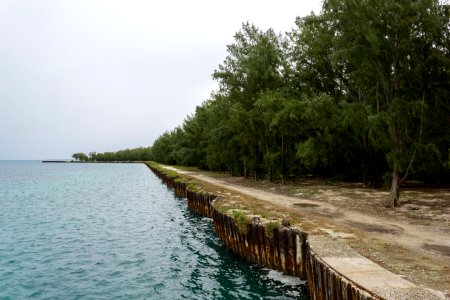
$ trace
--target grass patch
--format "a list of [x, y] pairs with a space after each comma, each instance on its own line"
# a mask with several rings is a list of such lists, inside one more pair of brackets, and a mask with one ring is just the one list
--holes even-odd
[[273, 233], [274, 229], [280, 228], [281, 226], [281, 224], [277, 221], [273, 222], [270, 222], [265, 224], [265, 231], [267, 238], [272, 239], [273, 237]]
[[174, 171], [170, 170], [167, 170], [165, 168], [163, 172], [170, 178], [175, 178], [179, 177], [178, 173]]
[[243, 211], [239, 210], [233, 210], [233, 217], [235, 220], [237, 224], [238, 228], [240, 232], [246, 234], [248, 229], [248, 224], [252, 223], [251, 222], [251, 220]]
[[268, 218], [269, 214], [269, 212], [264, 210], [265, 211], [258, 211], [258, 214], [263, 218]]
[[186, 181], [187, 180], [181, 177], [176, 177], [174, 181], [176, 183], [185, 183]]
[[164, 169], [157, 163], [152, 161], [149, 161], [145, 162], [147, 165], [161, 172], [163, 172]]
[[201, 189], [198, 186], [193, 183], [189, 183], [187, 186], [187, 188], [189, 191], [196, 192], [197, 192]]
[[[204, 194], [205, 192], [202, 188], [197, 185], [197, 184], [190, 182], [189, 184], [188, 182], [187, 189], [189, 191], [194, 192], [198, 194]], [[184, 178], [185, 182], [189, 180], [185, 179]]]
[[176, 165], [176, 169], [177, 168], [181, 170], [195, 172], [200, 172], [203, 170], [198, 169], [200, 168], [189, 166], [191, 167], [185, 166]]
[[168, 177], [174, 179], [174, 182], [179, 183], [183, 183], [187, 181], [184, 177], [180, 176], [176, 171], [170, 170], [164, 168], [159, 164], [152, 161], [147, 161], [146, 164], [164, 174]]

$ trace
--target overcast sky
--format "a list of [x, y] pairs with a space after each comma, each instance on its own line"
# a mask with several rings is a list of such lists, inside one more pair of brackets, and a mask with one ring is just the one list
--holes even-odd
[[278, 1], [244, 0], [210, 1], [194, 0], [150, 1], [128, 0], [119, 1], [111, 0], [0, 0], [0, 159], [43, 159], [70, 158], [74, 152], [102, 152], [151, 145], [160, 134], [181, 124], [184, 118], [195, 111], [195, 107], [207, 99], [217, 86], [210, 76], [227, 55], [226, 45], [233, 43], [233, 35], [240, 30], [242, 23], [248, 21], [263, 29], [273, 28], [278, 32], [290, 31], [297, 16], [304, 16], [313, 11], [319, 14], [321, 1], [282, 0]]

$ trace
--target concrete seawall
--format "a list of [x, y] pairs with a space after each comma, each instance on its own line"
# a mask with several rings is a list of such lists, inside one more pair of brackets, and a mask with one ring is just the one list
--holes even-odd
[[230, 249], [248, 260], [282, 272], [288, 275], [296, 276], [307, 281], [310, 299], [430, 299], [446, 299], [427, 289], [421, 288], [386, 270], [352, 250], [349, 246], [338, 241], [324, 236], [312, 236], [298, 228], [288, 226], [271, 227], [261, 223], [258, 218], [254, 218], [247, 222], [242, 224], [232, 216], [215, 208], [214, 201], [221, 201], [220, 197], [197, 190], [173, 175], [147, 164], [149, 168], [180, 196], [186, 197], [188, 206], [192, 211], [213, 219], [216, 233], [222, 242]]

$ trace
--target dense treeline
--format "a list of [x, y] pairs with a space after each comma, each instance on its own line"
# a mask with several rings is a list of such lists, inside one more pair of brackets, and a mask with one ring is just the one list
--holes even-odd
[[227, 46], [228, 55], [212, 76], [219, 84], [219, 89], [178, 127], [161, 135], [150, 148], [142, 148], [73, 157], [79, 160], [104, 161], [152, 160], [162, 163], [195, 166], [205, 169], [229, 172], [234, 175], [281, 180], [313, 175], [343, 179], [361, 179], [368, 185], [376, 186], [386, 183], [392, 187], [385, 206], [398, 206], [400, 186], [406, 177], [428, 183], [450, 183], [450, 8], [436, 0], [324, 0], [321, 14], [297, 19], [293, 30], [283, 35], [277, 34], [271, 29], [263, 31], [247, 22], [236, 35], [234, 43]]
[[247, 22], [236, 35], [234, 43], [227, 46], [228, 55], [212, 76], [219, 84], [219, 89], [178, 127], [161, 135], [151, 147], [151, 158], [162, 163], [196, 166], [206, 169], [227, 171], [232, 174], [282, 180], [307, 175], [347, 178], [360, 178], [367, 184], [378, 185], [384, 182], [391, 182], [391, 192], [385, 206], [398, 206], [400, 185], [406, 177], [437, 183], [449, 180], [450, 130], [450, 42], [449, 7], [434, 0], [324, 0], [321, 14], [298, 18], [292, 31], [283, 35], [277, 34], [271, 29], [263, 31]]
[[138, 148], [121, 150], [116, 152], [108, 152], [100, 153], [92, 152], [87, 155], [83, 153], [75, 153], [71, 156], [77, 161], [86, 162], [104, 162], [127, 161], [144, 161], [151, 160], [151, 148], [149, 147], [144, 148], [143, 146]]

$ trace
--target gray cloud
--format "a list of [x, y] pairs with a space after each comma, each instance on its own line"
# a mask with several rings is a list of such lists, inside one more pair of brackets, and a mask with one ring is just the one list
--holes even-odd
[[226, 45], [232, 42], [234, 33], [240, 29], [241, 23], [249, 20], [264, 29], [271, 27], [280, 32], [288, 30], [294, 25], [295, 16], [307, 14], [313, 10], [319, 11], [320, 1], [279, 1], [277, 6], [273, 1], [179, 1], [94, 1], [90, 0], [72, 1], [42, 1], [0, 0], [0, 159], [29, 159], [68, 158], [73, 152], [112, 151], [128, 147], [149, 146], [159, 134], [180, 124], [183, 118], [209, 97], [216, 84], [211, 78], [211, 74], [226, 56]]

